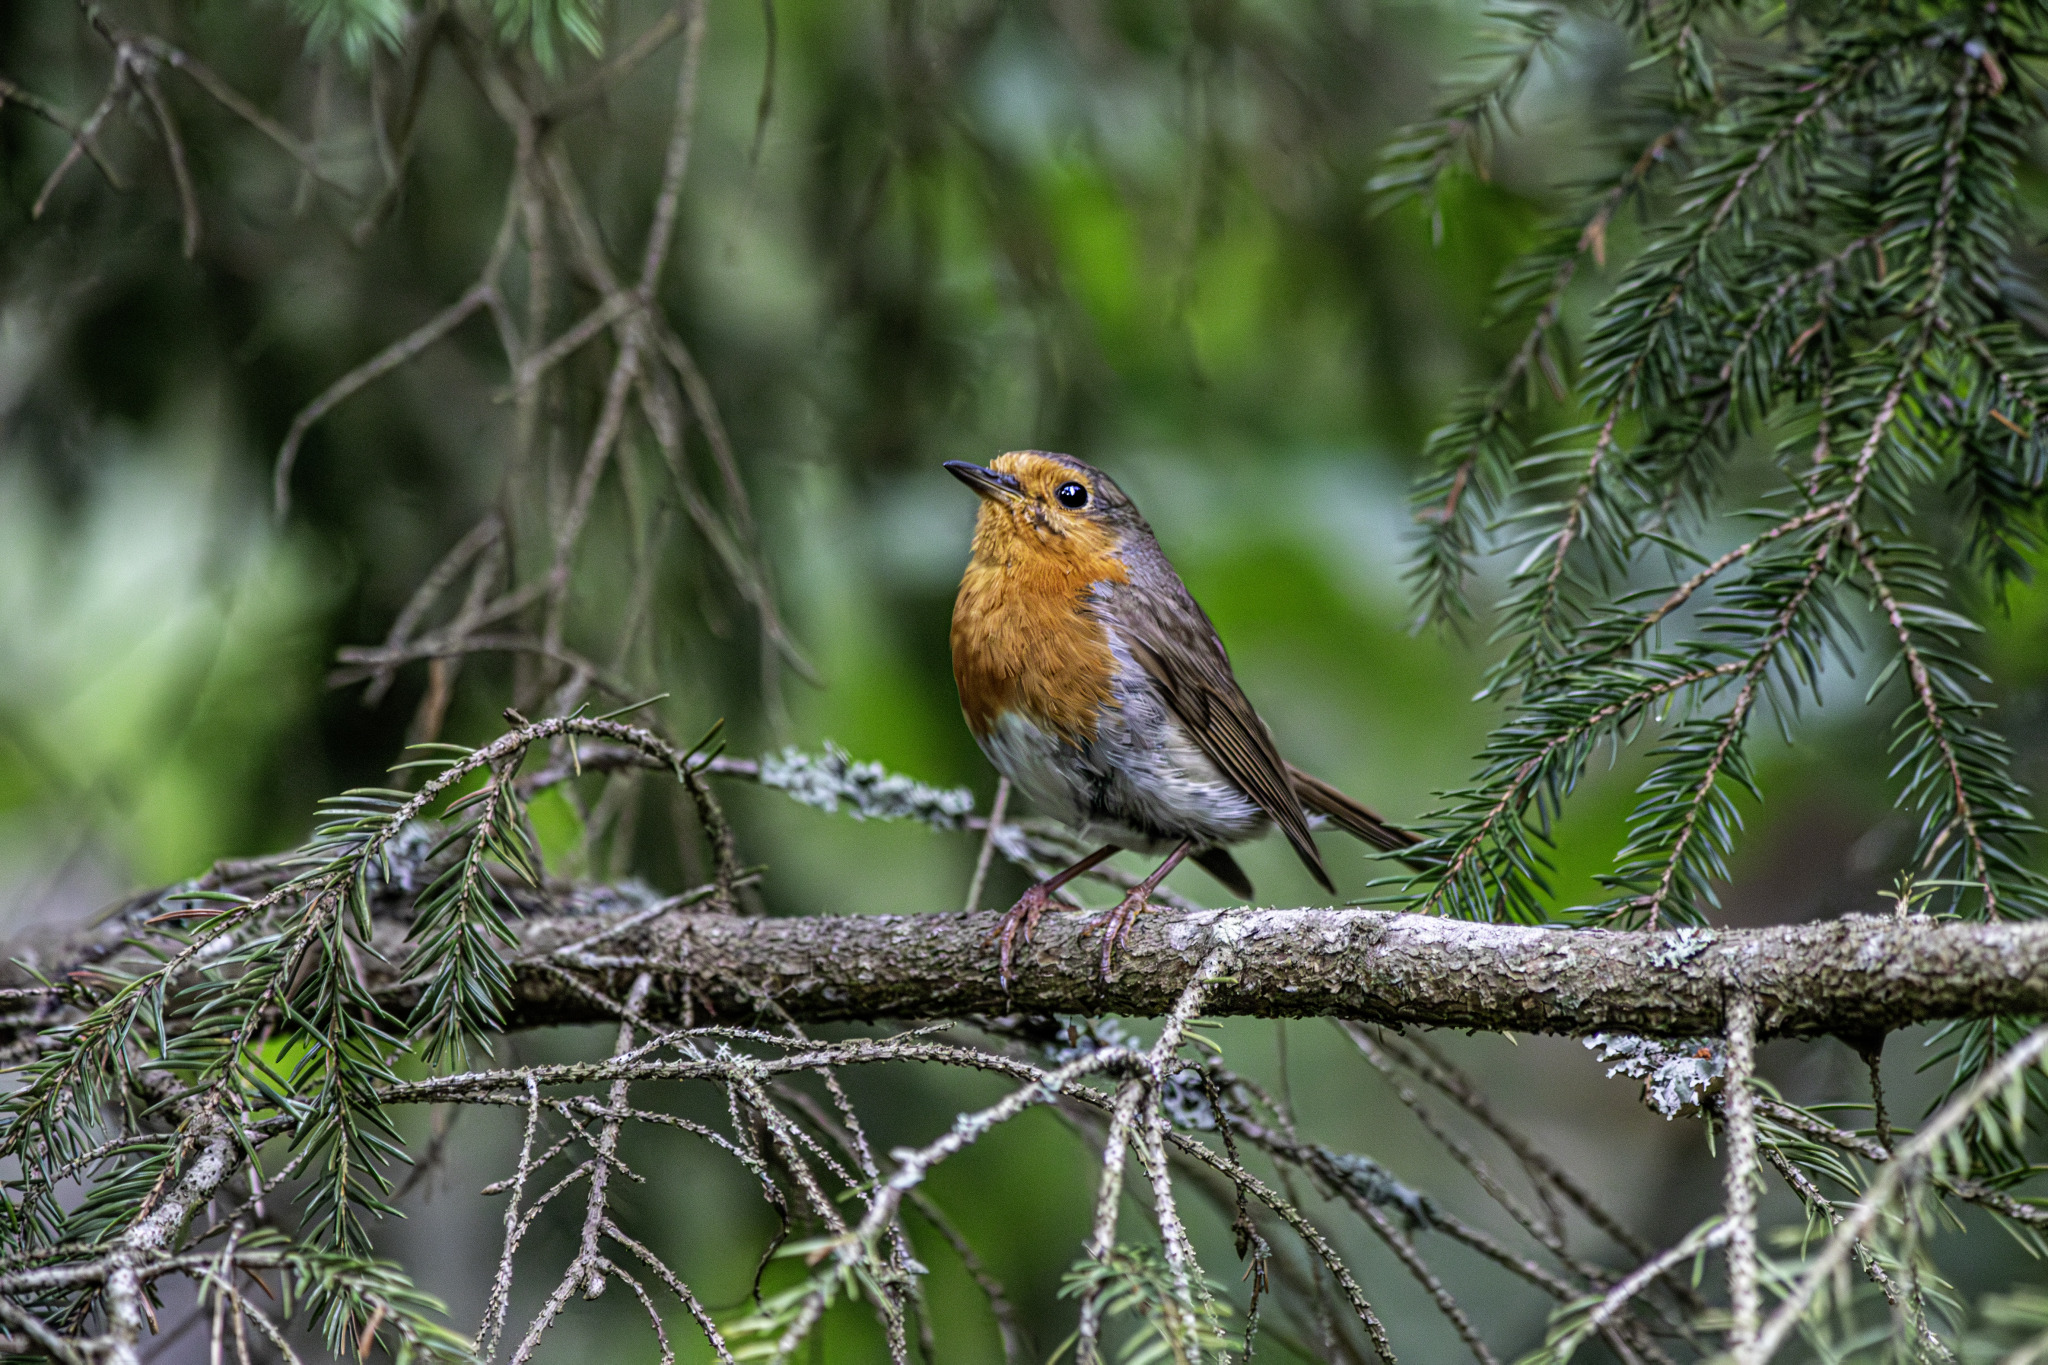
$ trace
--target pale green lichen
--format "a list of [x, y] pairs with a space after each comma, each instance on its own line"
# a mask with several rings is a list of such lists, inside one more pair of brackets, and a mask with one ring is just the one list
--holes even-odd
[[787, 792], [793, 799], [829, 812], [838, 812], [844, 803], [853, 819], [915, 819], [940, 829], [957, 829], [974, 808], [974, 795], [966, 788], [939, 789], [891, 772], [877, 762], [857, 762], [843, 749], [827, 740], [823, 754], [811, 754], [792, 747], [760, 759], [759, 783]]
[[1643, 1101], [1667, 1120], [1697, 1110], [1708, 1095], [1718, 1092], [1724, 1086], [1727, 1064], [1719, 1042], [1708, 1039], [1655, 1040], [1636, 1036], [1601, 1033], [1583, 1039], [1586, 1048], [1600, 1052], [1601, 1060], [1612, 1063], [1607, 1071], [1608, 1076], [1624, 1075], [1644, 1081]]

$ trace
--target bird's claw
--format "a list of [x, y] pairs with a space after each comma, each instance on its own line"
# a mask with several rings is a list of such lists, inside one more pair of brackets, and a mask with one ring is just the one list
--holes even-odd
[[1100, 963], [1100, 977], [1105, 983], [1110, 979], [1115, 951], [1126, 944], [1131, 932], [1140, 916], [1150, 908], [1150, 888], [1141, 886], [1127, 893], [1117, 905], [1082, 930], [1083, 937], [1100, 929], [1104, 935]]
[[1038, 923], [1051, 904], [1051, 896], [1043, 881], [1030, 886], [1012, 907], [1004, 913], [985, 941], [999, 944], [999, 984], [1006, 992], [1012, 983], [1011, 966], [1014, 946], [1020, 934], [1024, 943], [1028, 945], [1032, 940]]

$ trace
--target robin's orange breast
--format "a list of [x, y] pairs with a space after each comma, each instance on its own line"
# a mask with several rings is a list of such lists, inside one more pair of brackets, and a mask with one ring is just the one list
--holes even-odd
[[1020, 521], [986, 505], [977, 519], [973, 554], [956, 600], [951, 632], [954, 670], [964, 715], [977, 738], [987, 738], [1005, 712], [1018, 712], [1038, 728], [1075, 743], [1094, 739], [1100, 710], [1114, 703], [1113, 682], [1116, 666], [1106, 629], [1092, 604], [1095, 583], [1129, 581], [1108, 535], [1059, 534]]

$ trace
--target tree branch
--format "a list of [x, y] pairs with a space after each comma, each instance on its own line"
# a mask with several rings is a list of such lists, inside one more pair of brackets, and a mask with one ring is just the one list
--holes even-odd
[[[1616, 1031], [1681, 1038], [1725, 1031], [1724, 997], [1738, 982], [1756, 998], [1758, 1035], [1870, 1035], [1933, 1019], [2048, 1013], [2048, 923], [1991, 923], [1862, 917], [1757, 930], [1619, 932], [1495, 925], [1351, 908], [1160, 911], [1142, 919], [1110, 982], [1099, 980], [1091, 914], [1048, 914], [1008, 993], [998, 983], [990, 913], [758, 919], [683, 909], [702, 897], [677, 897], [671, 910], [641, 888], [565, 887], [511, 891], [522, 908], [508, 1028], [617, 1020], [591, 994], [621, 1000], [643, 970], [655, 973], [645, 1012], [653, 1020], [813, 1022], [1017, 1013], [1164, 1015], [1208, 951], [1226, 941], [1238, 950], [1232, 979], [1212, 984], [1202, 1007], [1209, 1016], [1342, 1017], [1361, 1021], [1564, 1034]], [[8, 944], [0, 985], [28, 984], [24, 966], [52, 981], [119, 953], [158, 906], [154, 896], [91, 930]], [[409, 894], [389, 885], [378, 895], [379, 939], [388, 959], [366, 964], [368, 984], [395, 1006], [409, 1004], [403, 937], [413, 912]]]

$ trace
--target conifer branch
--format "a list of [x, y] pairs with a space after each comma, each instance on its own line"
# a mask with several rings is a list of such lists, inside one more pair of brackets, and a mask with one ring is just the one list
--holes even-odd
[[[506, 893], [521, 907], [504, 1028], [612, 1020], [638, 972], [655, 971], [645, 1019], [714, 1018], [730, 1023], [936, 1017], [1008, 1012], [1154, 1014], [1170, 1006], [1211, 935], [1240, 936], [1235, 979], [1208, 988], [1204, 1012], [1574, 1034], [1616, 1031], [1682, 1038], [1723, 1031], [1723, 993], [1740, 979], [1758, 995], [1760, 1034], [1871, 1036], [1924, 1021], [2048, 1012], [2048, 924], [1861, 917], [1759, 930], [1568, 931], [1345, 908], [1161, 911], [1140, 921], [1114, 979], [1098, 981], [1084, 913], [1052, 913], [1010, 991], [1004, 992], [984, 943], [996, 917], [986, 912], [761, 920], [674, 908], [629, 888], [511, 888]], [[395, 889], [379, 896], [377, 948], [390, 947], [392, 962], [365, 961], [362, 981], [388, 1009], [407, 1008], [421, 989], [404, 964], [403, 937], [412, 901]], [[118, 922], [92, 935], [8, 946], [22, 963], [53, 978], [76, 962], [109, 963], [129, 930]]]

